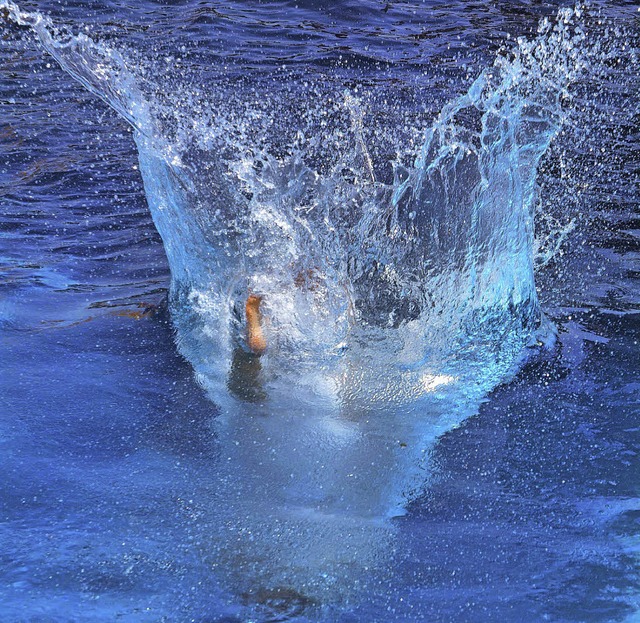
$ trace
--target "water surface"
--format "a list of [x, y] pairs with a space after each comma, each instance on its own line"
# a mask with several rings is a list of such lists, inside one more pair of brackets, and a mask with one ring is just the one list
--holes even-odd
[[[237, 3], [218, 5], [142, 3], [135, 10], [113, 3], [21, 4], [4, 23], [2, 46], [2, 361], [2, 620], [242, 621], [246, 620], [353, 621], [632, 621], [638, 612], [637, 153], [637, 15], [621, 2], [575, 11], [551, 4], [338, 3]], [[244, 352], [241, 306], [249, 288], [265, 294], [272, 351], [257, 363]], [[102, 100], [93, 97], [59, 67], [43, 47]], [[310, 275], [305, 288], [295, 284], [299, 274]]]

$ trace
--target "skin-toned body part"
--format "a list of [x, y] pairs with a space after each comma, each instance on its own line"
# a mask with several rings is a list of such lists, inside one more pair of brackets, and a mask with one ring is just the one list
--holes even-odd
[[257, 295], [251, 294], [247, 299], [245, 306], [247, 333], [247, 343], [250, 349], [254, 354], [259, 355], [263, 354], [267, 347], [267, 343], [262, 330], [262, 316], [260, 310], [260, 305], [262, 301], [262, 297]]

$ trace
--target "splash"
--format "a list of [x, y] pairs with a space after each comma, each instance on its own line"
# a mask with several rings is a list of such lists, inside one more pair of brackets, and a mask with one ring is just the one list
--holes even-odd
[[[164, 243], [172, 274], [171, 297], [178, 344], [221, 413], [212, 424], [223, 455], [208, 524], [217, 526], [208, 537], [217, 565], [225, 567], [236, 592], [254, 591], [257, 580], [267, 593], [284, 586], [290, 593], [320, 600], [345, 590], [340, 579], [373, 567], [392, 543], [393, 521], [422, 490], [428, 478], [428, 452], [439, 436], [475, 412], [487, 393], [514, 372], [528, 346], [552, 335], [538, 302], [533, 269], [551, 256], [563, 233], [542, 242], [534, 240], [538, 164], [570, 112], [571, 84], [590, 68], [580, 8], [561, 10], [554, 22], [543, 21], [535, 40], [524, 40], [480, 74], [465, 94], [448, 103], [427, 130], [396, 131], [397, 111], [373, 114], [374, 99], [326, 79], [313, 82], [221, 81], [216, 92], [199, 98], [184, 91], [172, 98], [124, 54], [88, 37], [61, 32], [47, 17], [0, 2], [14, 23], [33, 29], [44, 47], [64, 69], [133, 125], [148, 204]], [[259, 360], [246, 351], [243, 306], [249, 292], [263, 296], [267, 353]]]

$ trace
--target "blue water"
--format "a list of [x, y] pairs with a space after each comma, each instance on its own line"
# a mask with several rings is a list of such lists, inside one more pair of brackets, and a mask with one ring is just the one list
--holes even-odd
[[[638, 361], [638, 13], [627, 3], [594, 3], [587, 9], [549, 3], [260, 2], [158, 4], [3, 2], [0, 48], [1, 354], [0, 621], [636, 621], [640, 615]], [[264, 295], [269, 350], [260, 360], [246, 352], [241, 306], [249, 290]]]

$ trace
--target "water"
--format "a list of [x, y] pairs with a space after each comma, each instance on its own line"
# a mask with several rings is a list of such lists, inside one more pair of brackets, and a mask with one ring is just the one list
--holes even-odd
[[[0, 608], [4, 620], [298, 621], [631, 621], [638, 617], [637, 150], [637, 14], [625, 4], [581, 7], [452, 4], [237, 4], [220, 5], [89, 5], [5, 4], [2, 48], [2, 197], [3, 465]], [[242, 307], [249, 291], [263, 295], [269, 349], [260, 360], [246, 353]], [[70, 76], [102, 99], [92, 98]]]

